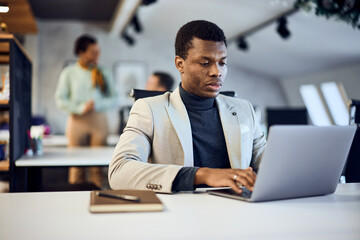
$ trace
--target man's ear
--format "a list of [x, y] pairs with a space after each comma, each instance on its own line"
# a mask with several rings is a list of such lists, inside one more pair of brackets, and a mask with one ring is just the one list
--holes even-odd
[[175, 65], [178, 70], [181, 74], [184, 73], [184, 59], [179, 56], [176, 56], [175, 59]]

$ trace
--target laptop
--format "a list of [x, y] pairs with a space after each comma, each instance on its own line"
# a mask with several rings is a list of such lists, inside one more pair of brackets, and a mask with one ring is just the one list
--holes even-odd
[[245, 188], [241, 195], [230, 189], [209, 190], [209, 194], [253, 202], [258, 202], [294, 198], [316, 196], [334, 193], [345, 164], [356, 130], [356, 126], [326, 126], [326, 127], [299, 125], [285, 125], [281, 126], [272, 126], [269, 131], [269, 135], [266, 147], [262, 156], [255, 185], [252, 193]]

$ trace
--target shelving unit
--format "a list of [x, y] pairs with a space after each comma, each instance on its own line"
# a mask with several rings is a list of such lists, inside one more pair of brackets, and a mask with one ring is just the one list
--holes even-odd
[[30, 129], [31, 123], [31, 92], [32, 70], [32, 65], [31, 60], [25, 50], [12, 34], [0, 34], [0, 65], [9, 65], [10, 96], [10, 100], [0, 100], [0, 111], [9, 111], [9, 131], [10, 135], [9, 144], [9, 166], [10, 192], [27, 191], [26, 187], [27, 169], [15, 167], [15, 161], [23, 155], [28, 145], [28, 141], [27, 130]]

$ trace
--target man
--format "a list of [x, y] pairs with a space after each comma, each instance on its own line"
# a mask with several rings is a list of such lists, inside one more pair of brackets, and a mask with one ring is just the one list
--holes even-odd
[[227, 73], [227, 56], [226, 39], [222, 30], [215, 24], [203, 20], [189, 22], [179, 29], [176, 37], [175, 48], [176, 53], [175, 64], [180, 73], [182, 82], [174, 92], [154, 97], [141, 99], [136, 101], [131, 111], [128, 123], [115, 149], [109, 168], [109, 178], [110, 186], [114, 189], [150, 189], [160, 192], [170, 192], [194, 190], [196, 186], [205, 184], [214, 187], [228, 186], [241, 194], [240, 184], [252, 191], [257, 176], [253, 170], [257, 170], [260, 157], [266, 143], [264, 135], [260, 128], [252, 107], [249, 101], [218, 95]]
[[156, 71], [158, 72], [154, 72], [148, 79], [146, 85], [146, 90], [155, 91], [171, 91], [173, 86], [174, 82], [173, 78], [168, 73], [162, 72]]

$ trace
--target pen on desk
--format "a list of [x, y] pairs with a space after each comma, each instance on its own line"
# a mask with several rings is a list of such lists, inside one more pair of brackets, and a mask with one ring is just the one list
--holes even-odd
[[132, 201], [136, 202], [140, 202], [140, 198], [136, 196], [128, 195], [113, 194], [100, 192], [95, 193], [99, 196], [111, 198], [115, 198], [116, 199]]

